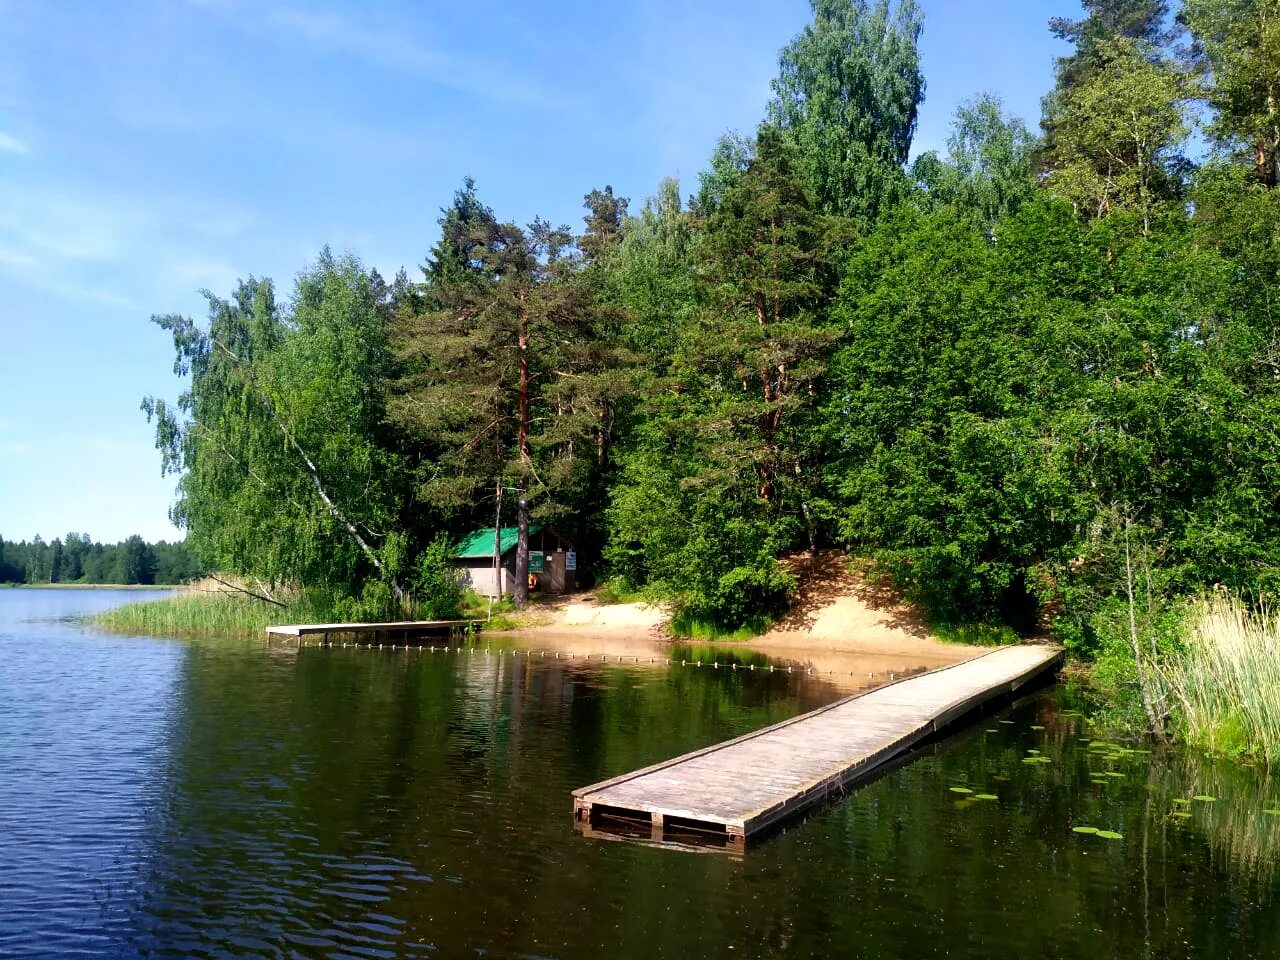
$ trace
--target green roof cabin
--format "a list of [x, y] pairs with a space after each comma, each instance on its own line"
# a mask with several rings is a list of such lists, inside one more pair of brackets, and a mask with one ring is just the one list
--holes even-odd
[[[499, 531], [500, 573], [500, 595], [494, 571], [494, 547], [495, 533], [492, 527], [476, 530], [463, 539], [455, 551], [453, 562], [463, 573], [465, 583], [483, 597], [514, 594], [517, 527], [501, 527]], [[576, 589], [577, 581], [576, 553], [572, 545], [549, 526], [532, 523], [529, 528], [530, 572], [531, 589], [552, 593], [570, 592]]]

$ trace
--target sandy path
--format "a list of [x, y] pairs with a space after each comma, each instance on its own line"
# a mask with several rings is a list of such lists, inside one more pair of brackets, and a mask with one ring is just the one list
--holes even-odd
[[[842, 553], [827, 550], [811, 562], [805, 557], [792, 562], [801, 582], [792, 611], [769, 632], [750, 641], [718, 642], [713, 646], [756, 652], [823, 673], [898, 672], [959, 662], [984, 652], [985, 648], [939, 642], [916, 611], [889, 588], [869, 582], [862, 574], [850, 570]], [[590, 597], [572, 597], [544, 609], [545, 624], [518, 631], [534, 646], [540, 638], [564, 650], [648, 657], [673, 641], [665, 632], [666, 612], [661, 608], [640, 603], [600, 604]], [[698, 646], [713, 645], [697, 641]]]

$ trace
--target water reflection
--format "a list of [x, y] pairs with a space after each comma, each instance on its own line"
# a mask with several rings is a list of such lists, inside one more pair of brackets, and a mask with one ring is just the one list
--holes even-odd
[[[667, 665], [501, 654], [309, 648], [287, 654], [240, 642], [187, 644], [87, 634], [72, 625], [6, 621], [0, 594], [0, 956], [418, 956], [668, 957], [841, 956], [1267, 957], [1280, 952], [1275, 819], [1261, 813], [1277, 799], [1266, 773], [1126, 744], [1111, 747], [1075, 691], [1054, 687], [984, 719], [853, 794], [793, 822], [740, 860], [588, 839], [573, 833], [570, 790], [777, 721], [842, 695], [843, 689], [821, 674], [728, 668]], [[1119, 833], [1119, 841], [1071, 831], [1082, 825]], [[1196, 797], [1188, 817], [1174, 816], [1176, 799]]]

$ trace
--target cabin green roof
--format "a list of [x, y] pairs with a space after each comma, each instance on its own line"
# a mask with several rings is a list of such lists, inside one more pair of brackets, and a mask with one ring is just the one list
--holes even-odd
[[[494, 549], [494, 529], [490, 527], [477, 530], [465, 537], [456, 550], [454, 555], [456, 559], [492, 558]], [[500, 527], [500, 554], [504, 555], [516, 546], [518, 535], [518, 527]], [[530, 523], [529, 532], [531, 536], [539, 532], [543, 525]]]

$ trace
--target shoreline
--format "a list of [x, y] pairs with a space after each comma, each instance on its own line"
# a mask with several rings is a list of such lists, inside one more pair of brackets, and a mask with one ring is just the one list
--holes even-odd
[[6, 583], [0, 584], [0, 589], [55, 590], [71, 590], [75, 589], [86, 590], [130, 591], [173, 591], [185, 589], [185, 584], [100, 584], [66, 583], [58, 583]]

